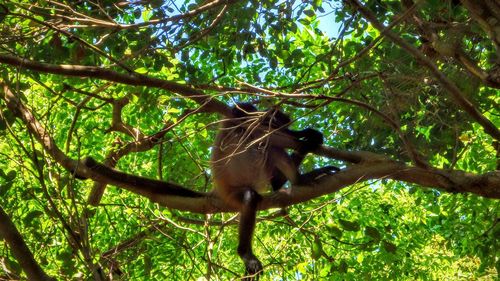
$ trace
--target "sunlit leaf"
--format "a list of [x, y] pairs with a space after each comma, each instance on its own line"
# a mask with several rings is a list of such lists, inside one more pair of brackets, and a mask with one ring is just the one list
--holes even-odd
[[315, 260], [319, 259], [321, 256], [323, 251], [322, 246], [321, 240], [316, 237], [311, 246], [311, 257]]

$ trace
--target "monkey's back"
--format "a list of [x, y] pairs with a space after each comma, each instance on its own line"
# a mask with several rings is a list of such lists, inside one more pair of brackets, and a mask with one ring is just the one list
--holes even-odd
[[251, 143], [263, 136], [256, 132], [250, 132], [240, 127], [232, 127], [225, 123], [219, 131], [212, 152], [211, 162], [212, 174], [215, 186], [215, 192], [227, 202], [233, 205], [237, 204], [237, 198], [243, 190], [250, 188], [258, 192], [263, 192], [268, 190], [273, 167], [266, 149], [264, 140]]

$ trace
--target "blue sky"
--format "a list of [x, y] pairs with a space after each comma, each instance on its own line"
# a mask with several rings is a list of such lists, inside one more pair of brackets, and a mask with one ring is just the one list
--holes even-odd
[[319, 21], [319, 29], [321, 30], [327, 35], [331, 38], [337, 36], [339, 32], [339, 29], [341, 25], [341, 23], [336, 23], [334, 18], [333, 7], [327, 4], [323, 4], [323, 8], [326, 12], [322, 14], [317, 14]]

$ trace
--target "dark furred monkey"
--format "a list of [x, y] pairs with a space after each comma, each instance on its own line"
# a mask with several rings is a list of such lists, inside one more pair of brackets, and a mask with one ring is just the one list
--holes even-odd
[[[215, 186], [214, 192], [226, 202], [240, 211], [239, 238], [238, 253], [244, 262], [248, 276], [254, 276], [262, 272], [262, 264], [253, 253], [251, 246], [252, 237], [254, 230], [258, 203], [262, 200], [259, 193], [265, 191], [271, 186], [273, 190], [279, 190], [288, 179], [293, 184], [307, 183], [321, 174], [339, 170], [335, 167], [329, 166], [302, 175], [298, 172], [298, 167], [307, 153], [316, 149], [323, 143], [323, 134], [311, 128], [299, 131], [295, 131], [288, 129], [290, 118], [282, 112], [276, 109], [260, 112], [250, 103], [240, 103], [233, 108], [233, 118], [224, 120], [218, 133], [213, 149], [211, 162], [213, 178]], [[299, 142], [300, 146], [291, 156], [284, 150], [286, 139]], [[274, 135], [285, 134], [288, 138], [273, 138]]]
[[[287, 180], [293, 184], [308, 183], [322, 174], [326, 174], [339, 169], [332, 166], [317, 169], [305, 174], [300, 174], [298, 168], [307, 153], [316, 149], [323, 143], [323, 135], [319, 132], [310, 128], [298, 131], [287, 129], [291, 119], [282, 112], [276, 109], [260, 112], [252, 104], [242, 103], [235, 106], [232, 111], [233, 117], [223, 121], [216, 138], [212, 152], [211, 162], [213, 178], [215, 185], [214, 192], [229, 205], [239, 210], [240, 216], [238, 254], [244, 261], [247, 275], [254, 276], [262, 271], [262, 264], [252, 252], [251, 243], [258, 205], [262, 197], [258, 193], [265, 191], [271, 186], [273, 190], [279, 190]], [[82, 163], [92, 171], [103, 176], [102, 180], [111, 184], [115, 184], [139, 194], [152, 198], [163, 195], [169, 195], [190, 198], [207, 196], [207, 193], [197, 192], [172, 183], [127, 174], [105, 166], [88, 157]], [[290, 156], [283, 147], [297, 147], [297, 142], [299, 145]], [[82, 175], [75, 174], [76, 178]]]

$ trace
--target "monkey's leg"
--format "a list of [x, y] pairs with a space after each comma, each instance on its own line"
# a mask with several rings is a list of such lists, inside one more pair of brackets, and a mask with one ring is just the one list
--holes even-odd
[[238, 254], [245, 264], [247, 277], [243, 280], [257, 280], [257, 275], [261, 273], [263, 268], [261, 263], [253, 253], [252, 248], [252, 238], [255, 227], [256, 221], [257, 205], [261, 198], [261, 197], [258, 193], [251, 189], [248, 189], [243, 192], [242, 203], [242, 208], [240, 212], [239, 237]]
[[[271, 184], [273, 192], [274, 191], [276, 191], [282, 188], [282, 187], [287, 181], [288, 180], [285, 174], [277, 168], [275, 168], [272, 173]], [[297, 153], [298, 152], [294, 152], [290, 155], [289, 160], [284, 160], [292, 164], [294, 168], [295, 166], [295, 170], [298, 171], [298, 168], [305, 157], [305, 154]], [[291, 165], [288, 166], [292, 167]]]
[[337, 167], [333, 166], [326, 166], [311, 171], [307, 173], [303, 174], [299, 176], [298, 184], [306, 184], [315, 180], [325, 175], [331, 175], [332, 173], [340, 171], [341, 170]]

